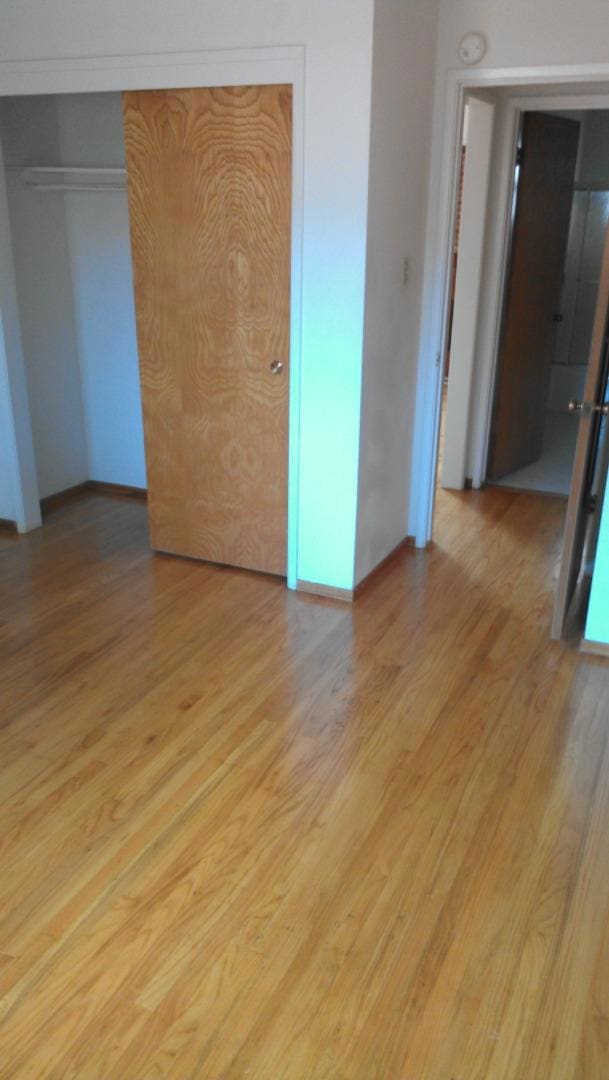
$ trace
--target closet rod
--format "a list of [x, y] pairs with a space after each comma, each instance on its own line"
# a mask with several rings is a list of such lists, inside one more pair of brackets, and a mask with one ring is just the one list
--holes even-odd
[[64, 173], [106, 175], [108, 174], [126, 176], [126, 167], [89, 166], [71, 166], [67, 165], [57, 166], [7, 165], [8, 170], [26, 173], [47, 174], [62, 174]]
[[49, 184], [30, 182], [26, 181], [25, 185], [28, 189], [33, 190], [57, 192], [76, 191], [109, 192], [122, 192], [126, 191], [126, 185], [110, 184], [70, 184]]
[[[45, 190], [54, 192], [69, 191], [126, 191], [126, 171], [124, 167], [88, 166], [64, 166], [8, 166], [9, 172], [18, 173], [25, 187], [41, 191]], [[107, 176], [108, 182], [104, 181]]]

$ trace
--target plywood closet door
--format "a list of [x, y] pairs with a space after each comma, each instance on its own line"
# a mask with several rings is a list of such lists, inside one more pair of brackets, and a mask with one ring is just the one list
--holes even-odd
[[130, 223], [148, 477], [151, 542], [154, 549], [281, 574], [286, 565], [291, 184], [291, 88], [285, 85], [128, 92], [123, 94]]

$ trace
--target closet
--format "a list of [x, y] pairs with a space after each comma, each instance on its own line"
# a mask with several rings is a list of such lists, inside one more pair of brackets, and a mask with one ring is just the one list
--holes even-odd
[[0, 119], [20, 315], [39, 490], [41, 500], [89, 480], [140, 489], [147, 487], [138, 367], [125, 171], [121, 99], [119, 93], [71, 96], [8, 98], [0, 100]]
[[152, 546], [157, 550], [283, 574], [286, 556], [291, 174], [291, 87], [269, 86], [10, 98], [0, 101], [0, 122], [39, 490], [42, 499], [87, 482], [147, 491]]

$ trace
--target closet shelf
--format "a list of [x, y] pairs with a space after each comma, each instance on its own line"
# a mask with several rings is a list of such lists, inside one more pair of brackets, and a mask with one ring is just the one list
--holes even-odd
[[9, 166], [9, 171], [18, 175], [25, 186], [33, 189], [59, 192], [64, 191], [126, 191], [126, 171], [124, 167], [66, 166], [61, 166]]

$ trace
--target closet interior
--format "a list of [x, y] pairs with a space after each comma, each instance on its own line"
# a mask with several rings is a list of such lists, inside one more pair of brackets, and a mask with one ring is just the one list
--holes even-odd
[[88, 481], [143, 490], [147, 489], [126, 188], [122, 107], [120, 93], [17, 97], [0, 99], [0, 127], [39, 492], [42, 500]]

